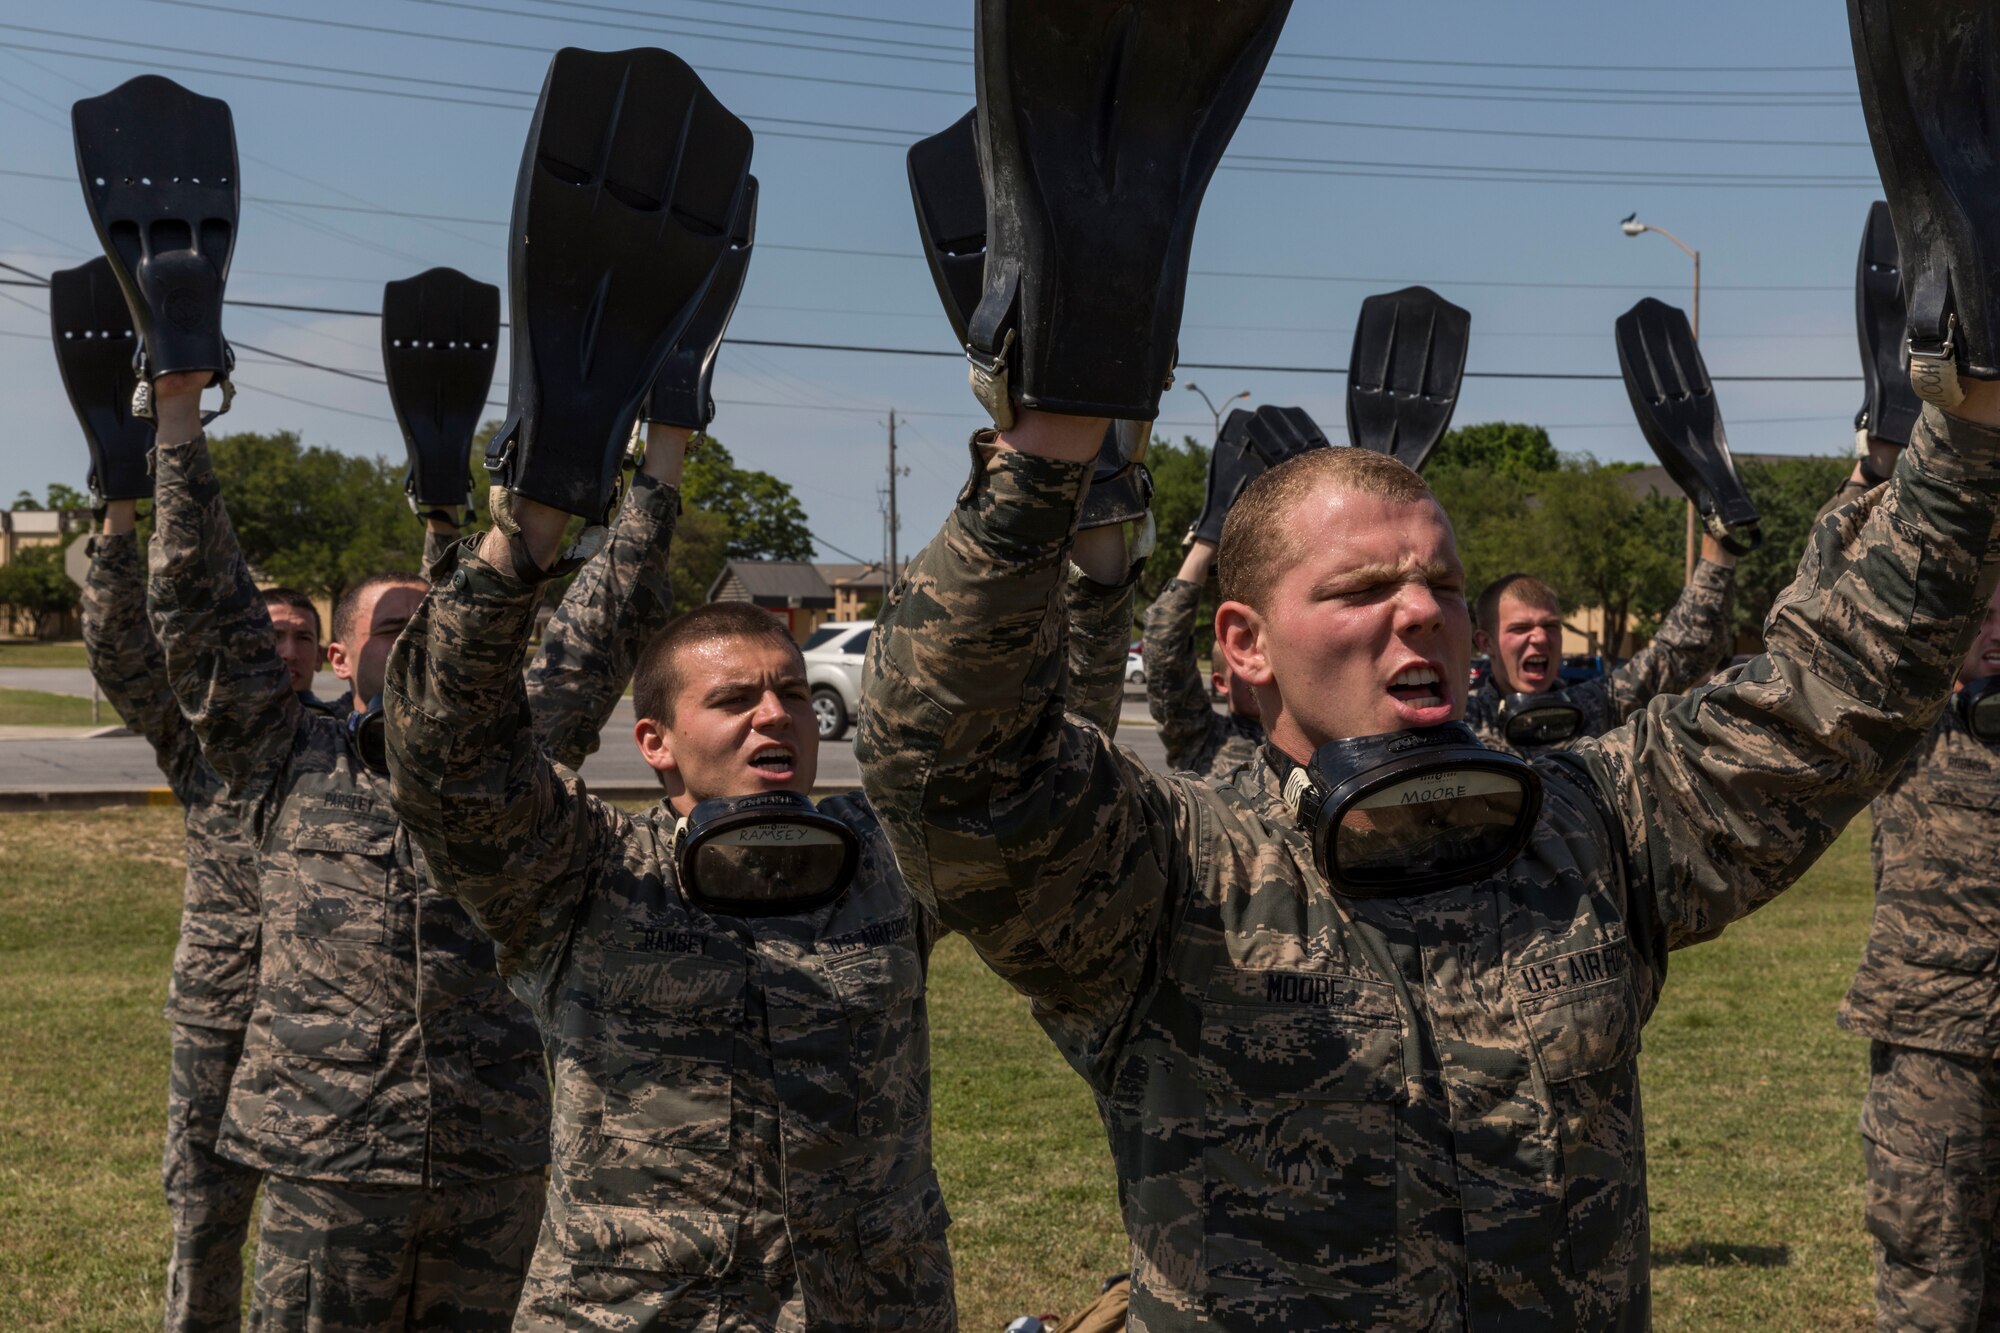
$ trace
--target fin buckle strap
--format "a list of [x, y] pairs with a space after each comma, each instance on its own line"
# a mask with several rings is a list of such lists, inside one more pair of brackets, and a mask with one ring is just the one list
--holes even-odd
[[[130, 413], [135, 419], [155, 421], [152, 384], [143, 348], [135, 352], [134, 363], [137, 376], [131, 401]], [[201, 413], [201, 425], [205, 427], [230, 410], [236, 392], [231, 375], [234, 364], [234, 349], [225, 345], [227, 367], [217, 374], [213, 384], [221, 390], [222, 400], [216, 409]]]
[[1943, 336], [1935, 340], [1910, 336], [1907, 342], [1912, 386], [1918, 397], [1941, 408], [1955, 407], [1965, 398], [1965, 392], [1960, 383], [1956, 355], [1957, 321], [1955, 312], [1946, 312]]
[[496, 485], [490, 489], [489, 505], [494, 527], [507, 538], [516, 576], [531, 582], [540, 582], [573, 573], [601, 550], [608, 538], [608, 529], [602, 522], [587, 525], [574, 544], [545, 568], [530, 553], [519, 526], [511, 511], [512, 493], [502, 486]]
[[1016, 424], [1017, 416], [1010, 389], [1009, 356], [1016, 343], [1016, 331], [1010, 328], [1005, 332], [999, 350], [989, 356], [969, 344], [965, 350], [969, 366], [969, 382], [974, 396], [986, 410], [998, 430], [1009, 430]]

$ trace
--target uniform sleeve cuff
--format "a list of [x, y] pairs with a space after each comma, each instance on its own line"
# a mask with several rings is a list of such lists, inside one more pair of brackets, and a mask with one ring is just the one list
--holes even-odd
[[966, 534], [996, 557], [1011, 562], [1038, 563], [1067, 545], [1074, 531], [1083, 493], [1090, 474], [1090, 464], [1041, 457], [998, 446], [991, 431], [980, 431], [972, 439], [973, 473], [959, 498], [958, 513]]

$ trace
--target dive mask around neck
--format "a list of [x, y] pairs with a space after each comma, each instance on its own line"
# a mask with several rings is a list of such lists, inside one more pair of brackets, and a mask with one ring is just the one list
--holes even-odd
[[386, 758], [386, 720], [382, 696], [378, 694], [370, 699], [365, 710], [357, 711], [350, 709], [347, 716], [349, 738], [356, 756], [365, 768], [382, 777], [390, 776]]
[[1337, 891], [1357, 899], [1411, 896], [1475, 882], [1505, 866], [1525, 850], [1543, 804], [1540, 775], [1521, 757], [1481, 746], [1468, 726], [1456, 723], [1332, 742], [1320, 747], [1303, 768], [1272, 749], [1270, 753], [1284, 777], [1284, 797], [1302, 832], [1308, 833], [1320, 871]]
[[1498, 727], [1508, 744], [1524, 748], [1546, 747], [1566, 743], [1583, 730], [1583, 713], [1561, 690], [1531, 693], [1514, 692], [1504, 698], [1498, 711]]
[[1988, 744], [2000, 744], [2000, 674], [1967, 681], [1954, 697], [1953, 706], [1961, 720], [1974, 737]]
[[795, 792], [774, 792], [700, 801], [677, 823], [670, 850], [682, 891], [703, 910], [722, 915], [751, 917], [805, 913], [830, 903], [847, 890], [859, 866], [860, 839], [846, 823], [818, 810], [808, 798]]

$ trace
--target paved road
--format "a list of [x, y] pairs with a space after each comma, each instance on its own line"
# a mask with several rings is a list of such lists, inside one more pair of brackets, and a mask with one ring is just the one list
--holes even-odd
[[[36, 667], [0, 667], [0, 688], [29, 690], [87, 698], [92, 696], [93, 682], [89, 671], [84, 668]], [[315, 678], [315, 692], [324, 697], [332, 697], [344, 691], [342, 682], [330, 672], [321, 672]]]
[[[91, 788], [152, 788], [163, 783], [148, 745], [137, 737], [124, 736], [93, 739], [19, 740], [0, 741], [0, 791], [58, 791]], [[631, 738], [633, 719], [630, 700], [622, 700], [604, 730], [598, 752], [586, 761], [581, 773], [588, 781], [607, 786], [650, 786], [655, 778], [639, 757]], [[1119, 738], [1145, 762], [1161, 770], [1166, 765], [1157, 734], [1136, 696], [1128, 695]], [[859, 771], [852, 754], [851, 738], [822, 746], [819, 779], [824, 786], [858, 785]], [[19, 669], [43, 674], [63, 674], [65, 669]], [[6, 674], [0, 674], [0, 686], [12, 685]], [[85, 677], [83, 693], [88, 694], [87, 673], [78, 672]]]

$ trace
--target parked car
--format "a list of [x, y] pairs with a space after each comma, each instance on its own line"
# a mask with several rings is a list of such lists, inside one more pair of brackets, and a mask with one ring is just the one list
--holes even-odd
[[1569, 685], [1600, 678], [1608, 674], [1611, 663], [1602, 656], [1585, 654], [1565, 656], [1559, 669], [1559, 678], [1562, 685]]
[[859, 710], [862, 667], [874, 620], [823, 623], [801, 646], [820, 740], [838, 740], [847, 733]]
[[1124, 677], [1125, 683], [1144, 685], [1147, 678], [1140, 644], [1134, 644], [1129, 647]]

